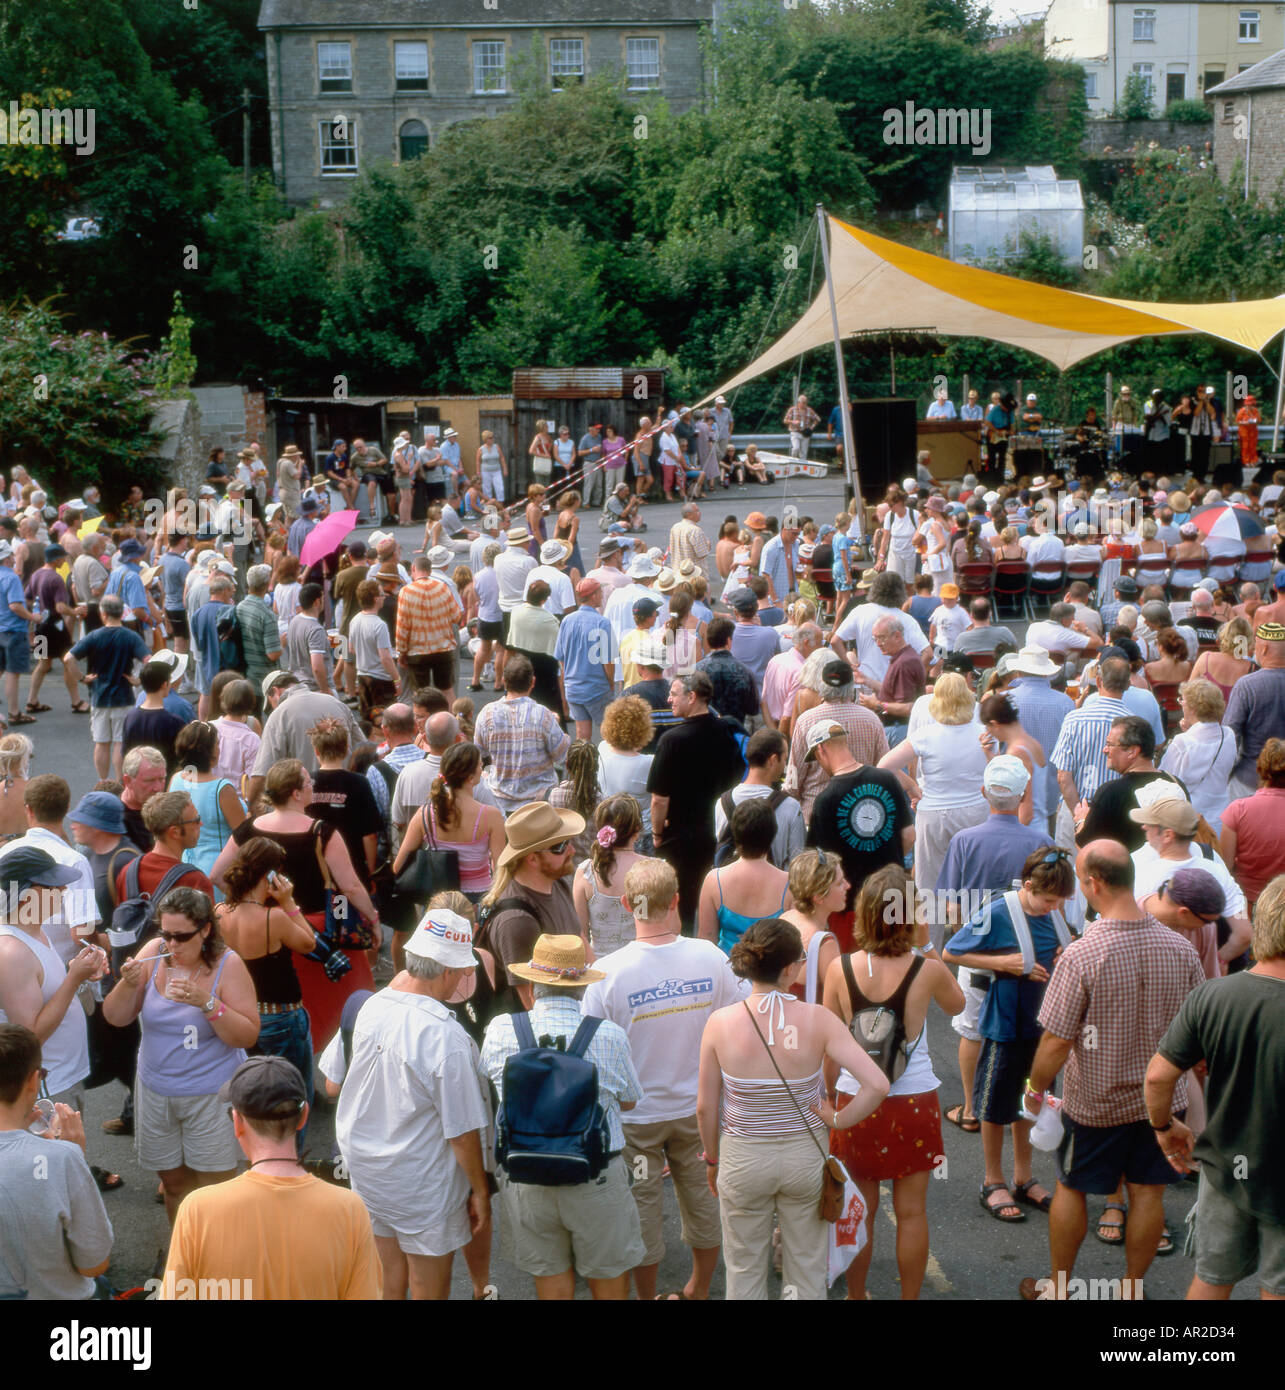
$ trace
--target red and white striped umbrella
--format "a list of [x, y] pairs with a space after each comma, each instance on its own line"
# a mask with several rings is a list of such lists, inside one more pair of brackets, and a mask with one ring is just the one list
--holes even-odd
[[1220, 503], [1193, 511], [1190, 518], [1205, 537], [1235, 540], [1265, 534], [1265, 527], [1256, 514], [1244, 506]]

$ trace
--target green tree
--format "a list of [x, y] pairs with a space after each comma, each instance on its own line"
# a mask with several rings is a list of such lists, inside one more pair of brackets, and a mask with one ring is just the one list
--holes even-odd
[[156, 373], [156, 385], [160, 394], [168, 398], [189, 397], [197, 368], [197, 361], [191, 346], [192, 318], [185, 313], [181, 294], [175, 290], [172, 313], [169, 322], [169, 333], [162, 343]]
[[1137, 73], [1127, 76], [1120, 98], [1111, 114], [1114, 119], [1129, 121], [1149, 120], [1155, 118], [1155, 105], [1151, 85], [1145, 77]]

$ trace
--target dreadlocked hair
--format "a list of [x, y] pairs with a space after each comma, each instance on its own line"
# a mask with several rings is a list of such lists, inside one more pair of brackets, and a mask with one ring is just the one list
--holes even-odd
[[605, 846], [595, 837], [592, 843], [590, 857], [594, 874], [602, 885], [609, 882], [614, 871], [617, 851], [626, 847], [642, 831], [642, 820], [640, 808], [636, 799], [628, 793], [619, 793], [606, 798], [598, 805], [593, 821], [595, 832], [610, 827], [616, 834], [610, 845]]
[[598, 758], [595, 745], [588, 740], [576, 739], [571, 745], [566, 758], [566, 770], [572, 786], [572, 809], [581, 815], [587, 822], [593, 820], [600, 797], [597, 778], [598, 768]]

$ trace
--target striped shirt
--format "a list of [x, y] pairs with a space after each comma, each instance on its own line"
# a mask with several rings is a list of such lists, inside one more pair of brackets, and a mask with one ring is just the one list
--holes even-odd
[[[1164, 1034], [1190, 992], [1205, 981], [1199, 957], [1186, 938], [1146, 913], [1141, 921], [1098, 920], [1057, 959], [1039, 1014], [1039, 1023], [1057, 1038], [1074, 1041], [1064, 1077], [1065, 1112], [1079, 1124], [1107, 1127], [1137, 1123], [1148, 1118], [1142, 1092], [1146, 1070]], [[1186, 1077], [1179, 1079], [1173, 1098], [1173, 1109], [1179, 1113], [1186, 1107]]]
[[[624, 1137], [619, 1104], [639, 1101], [645, 1095], [634, 1064], [628, 1036], [620, 1026], [608, 1020], [602, 1020], [584, 1056], [597, 1067], [600, 1103], [608, 1120], [611, 1152], [623, 1151]], [[545, 1037], [565, 1040], [564, 1046], [569, 1045], [582, 1021], [581, 1005], [574, 998], [546, 997], [535, 1001], [530, 1013], [532, 1030], [538, 1042]], [[486, 1030], [481, 1051], [481, 1068], [494, 1084], [501, 1104], [504, 1100], [504, 1071], [507, 1060], [519, 1051], [511, 1014], [501, 1013], [492, 1019]]]
[[1107, 767], [1105, 745], [1112, 722], [1118, 718], [1130, 716], [1133, 712], [1121, 699], [1100, 694], [1092, 703], [1073, 711], [1066, 716], [1048, 762], [1059, 771], [1067, 771], [1072, 774], [1079, 797], [1089, 802], [1104, 783], [1115, 780], [1118, 774]]
[[815, 761], [805, 762], [807, 732], [817, 723], [831, 721], [840, 724], [847, 732], [847, 745], [854, 759], [863, 766], [874, 766], [888, 750], [886, 734], [881, 721], [873, 712], [854, 702], [825, 702], [804, 712], [793, 725], [789, 761], [797, 796], [801, 803], [804, 821], [810, 823], [812, 808], [817, 797], [829, 782], [829, 774]]
[[506, 815], [523, 805], [544, 799], [557, 783], [555, 764], [563, 760], [571, 742], [551, 711], [526, 695], [493, 702], [482, 709], [475, 724], [474, 741], [484, 755], [490, 755], [493, 761], [487, 780], [500, 808]]
[[458, 642], [458, 628], [463, 619], [463, 611], [446, 584], [435, 577], [418, 577], [398, 594], [395, 643], [399, 657], [404, 658], [455, 650]]
[[822, 1071], [820, 1067], [812, 1075], [796, 1080], [787, 1086], [778, 1079], [738, 1078], [722, 1072], [723, 1090], [721, 1116], [722, 1133], [755, 1138], [804, 1134], [805, 1128], [800, 1110], [814, 1133], [823, 1134], [825, 1127], [820, 1118], [812, 1114], [810, 1108], [822, 1094]]
[[[390, 812], [390, 793], [387, 781], [376, 764], [372, 764], [367, 770], [366, 776], [380, 812], [382, 824], [381, 829], [387, 825]], [[383, 759], [389, 767], [399, 772], [403, 768], [410, 764], [422, 761], [424, 757], [423, 750], [412, 742], [394, 746], [388, 750]]]
[[1062, 692], [1053, 690], [1045, 677], [1021, 676], [1006, 692], [1018, 713], [1019, 721], [1024, 732], [1039, 742], [1046, 758], [1046, 766], [1042, 775], [1046, 778], [1044, 804], [1055, 810], [1060, 796], [1055, 768], [1049, 756], [1056, 744], [1065, 718], [1075, 707], [1074, 701]]

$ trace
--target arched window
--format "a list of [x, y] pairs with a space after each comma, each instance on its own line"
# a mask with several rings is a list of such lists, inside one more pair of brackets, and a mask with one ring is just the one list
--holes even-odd
[[418, 158], [428, 149], [429, 143], [428, 129], [423, 122], [416, 120], [408, 120], [401, 126], [399, 134], [400, 161], [405, 162]]

